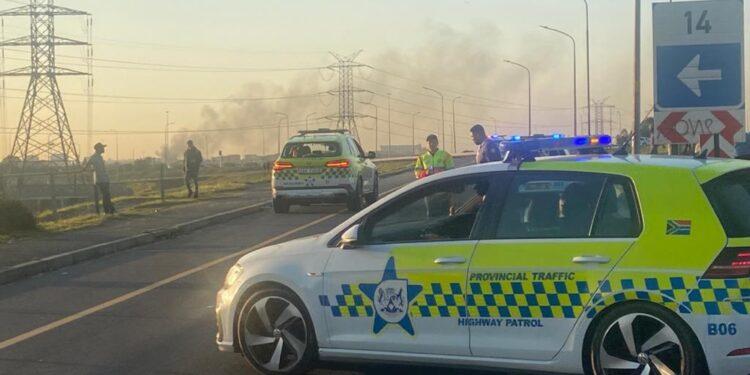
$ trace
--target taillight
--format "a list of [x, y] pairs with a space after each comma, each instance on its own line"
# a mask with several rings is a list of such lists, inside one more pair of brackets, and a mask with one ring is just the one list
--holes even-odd
[[347, 160], [336, 160], [332, 161], [326, 162], [325, 166], [331, 168], [349, 168], [350, 164], [351, 163]]
[[718, 279], [737, 278], [750, 277], [750, 248], [744, 247], [727, 247], [720, 253], [704, 275], [703, 278], [710, 279]]
[[293, 164], [289, 162], [280, 161], [276, 161], [273, 165], [273, 171], [278, 171], [283, 170], [290, 169], [294, 168]]

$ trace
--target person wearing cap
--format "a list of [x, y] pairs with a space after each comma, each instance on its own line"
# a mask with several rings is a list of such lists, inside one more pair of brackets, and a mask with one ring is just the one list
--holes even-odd
[[[184, 153], [184, 163], [183, 168], [185, 175], [185, 182], [188, 192], [188, 198], [193, 197], [198, 198], [199, 189], [198, 176], [200, 166], [203, 160], [201, 152], [194, 144], [192, 140], [188, 140], [187, 143], [188, 148]], [[194, 186], [195, 190], [191, 189], [191, 182]]]
[[419, 179], [443, 171], [454, 168], [454, 163], [452, 155], [438, 148], [439, 143], [436, 134], [431, 134], [426, 138], [428, 151], [417, 157], [414, 170], [416, 178]]
[[115, 214], [116, 211], [111, 200], [110, 185], [110, 180], [106, 170], [105, 163], [102, 155], [105, 151], [106, 144], [96, 143], [94, 147], [95, 152], [88, 160], [84, 166], [84, 171], [90, 167], [93, 168], [94, 174], [94, 181], [95, 185], [101, 194], [102, 196], [102, 203], [105, 214]]
[[479, 124], [475, 124], [470, 130], [474, 142], [478, 147], [476, 155], [476, 163], [478, 164], [497, 161], [502, 161], [502, 154], [498, 144], [499, 143], [487, 136], [484, 127]]

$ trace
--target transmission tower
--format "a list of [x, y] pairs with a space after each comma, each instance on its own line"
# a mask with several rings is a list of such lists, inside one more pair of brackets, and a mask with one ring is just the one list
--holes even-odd
[[327, 118], [337, 121], [337, 128], [343, 128], [348, 129], [355, 138], [359, 140], [356, 124], [356, 118], [365, 116], [356, 113], [354, 105], [354, 93], [363, 91], [354, 87], [354, 79], [353, 72], [354, 68], [365, 66], [354, 61], [361, 52], [361, 50], [349, 56], [343, 56], [332, 52], [328, 52], [339, 62], [328, 67], [331, 69], [338, 72], [339, 80], [338, 90], [328, 91], [332, 94], [338, 94], [339, 106], [337, 115], [329, 116]]
[[[599, 101], [592, 99], [593, 110], [594, 120], [594, 134], [609, 134], [613, 131], [612, 112], [615, 108], [615, 106], [605, 104], [609, 97], [608, 97]], [[609, 119], [605, 121], [605, 110], [609, 110]], [[606, 123], [610, 126], [607, 128]]]
[[29, 46], [31, 54], [31, 66], [2, 72], [0, 76], [31, 76], [10, 156], [12, 161], [17, 158], [22, 161], [22, 169], [26, 169], [28, 161], [48, 155], [51, 164], [67, 166], [79, 164], [79, 155], [73, 138], [57, 81], [57, 76], [88, 75], [86, 73], [56, 66], [55, 46], [68, 46], [89, 45], [89, 43], [56, 36], [54, 18], [58, 16], [91, 16], [86, 12], [53, 5], [53, 0], [30, 0], [27, 5], [0, 12], [0, 17], [13, 16], [30, 16], [30, 35], [1, 42], [0, 46]]

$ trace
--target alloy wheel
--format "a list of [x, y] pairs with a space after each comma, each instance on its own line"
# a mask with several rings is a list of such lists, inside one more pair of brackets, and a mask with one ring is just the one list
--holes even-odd
[[677, 375], [684, 374], [685, 366], [685, 355], [682, 343], [673, 329], [663, 321], [651, 315], [639, 313], [631, 313], [618, 318], [607, 328], [598, 351], [598, 363], [604, 374], [611, 375]]
[[298, 364], [303, 357], [308, 344], [307, 329], [305, 321], [302, 314], [294, 304], [284, 298], [276, 296], [268, 296], [255, 302], [245, 317], [243, 330], [245, 351], [252, 356], [254, 361], [266, 370], [277, 372], [283, 372], [293, 368]]

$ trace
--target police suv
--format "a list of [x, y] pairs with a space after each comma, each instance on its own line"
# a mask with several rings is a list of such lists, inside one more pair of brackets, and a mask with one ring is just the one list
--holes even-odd
[[612, 154], [538, 157], [543, 149], [585, 150], [610, 144], [609, 136], [503, 141], [507, 162], [489, 163], [447, 171], [411, 183], [354, 216], [327, 233], [264, 248], [243, 256], [229, 271], [217, 297], [218, 349], [240, 352], [254, 368], [266, 374], [295, 373], [308, 369], [315, 359], [389, 362], [597, 374], [749, 374], [750, 362], [750, 161], [626, 154], [620, 150]]
[[346, 203], [349, 211], [357, 211], [376, 200], [378, 196], [378, 175], [376, 165], [370, 160], [376, 156], [373, 152], [366, 154], [355, 138], [351, 136], [347, 130], [339, 129], [320, 129], [308, 131], [300, 131], [298, 135], [290, 138], [273, 166], [272, 179], [273, 208], [276, 213], [286, 213], [292, 204], [329, 203]]

